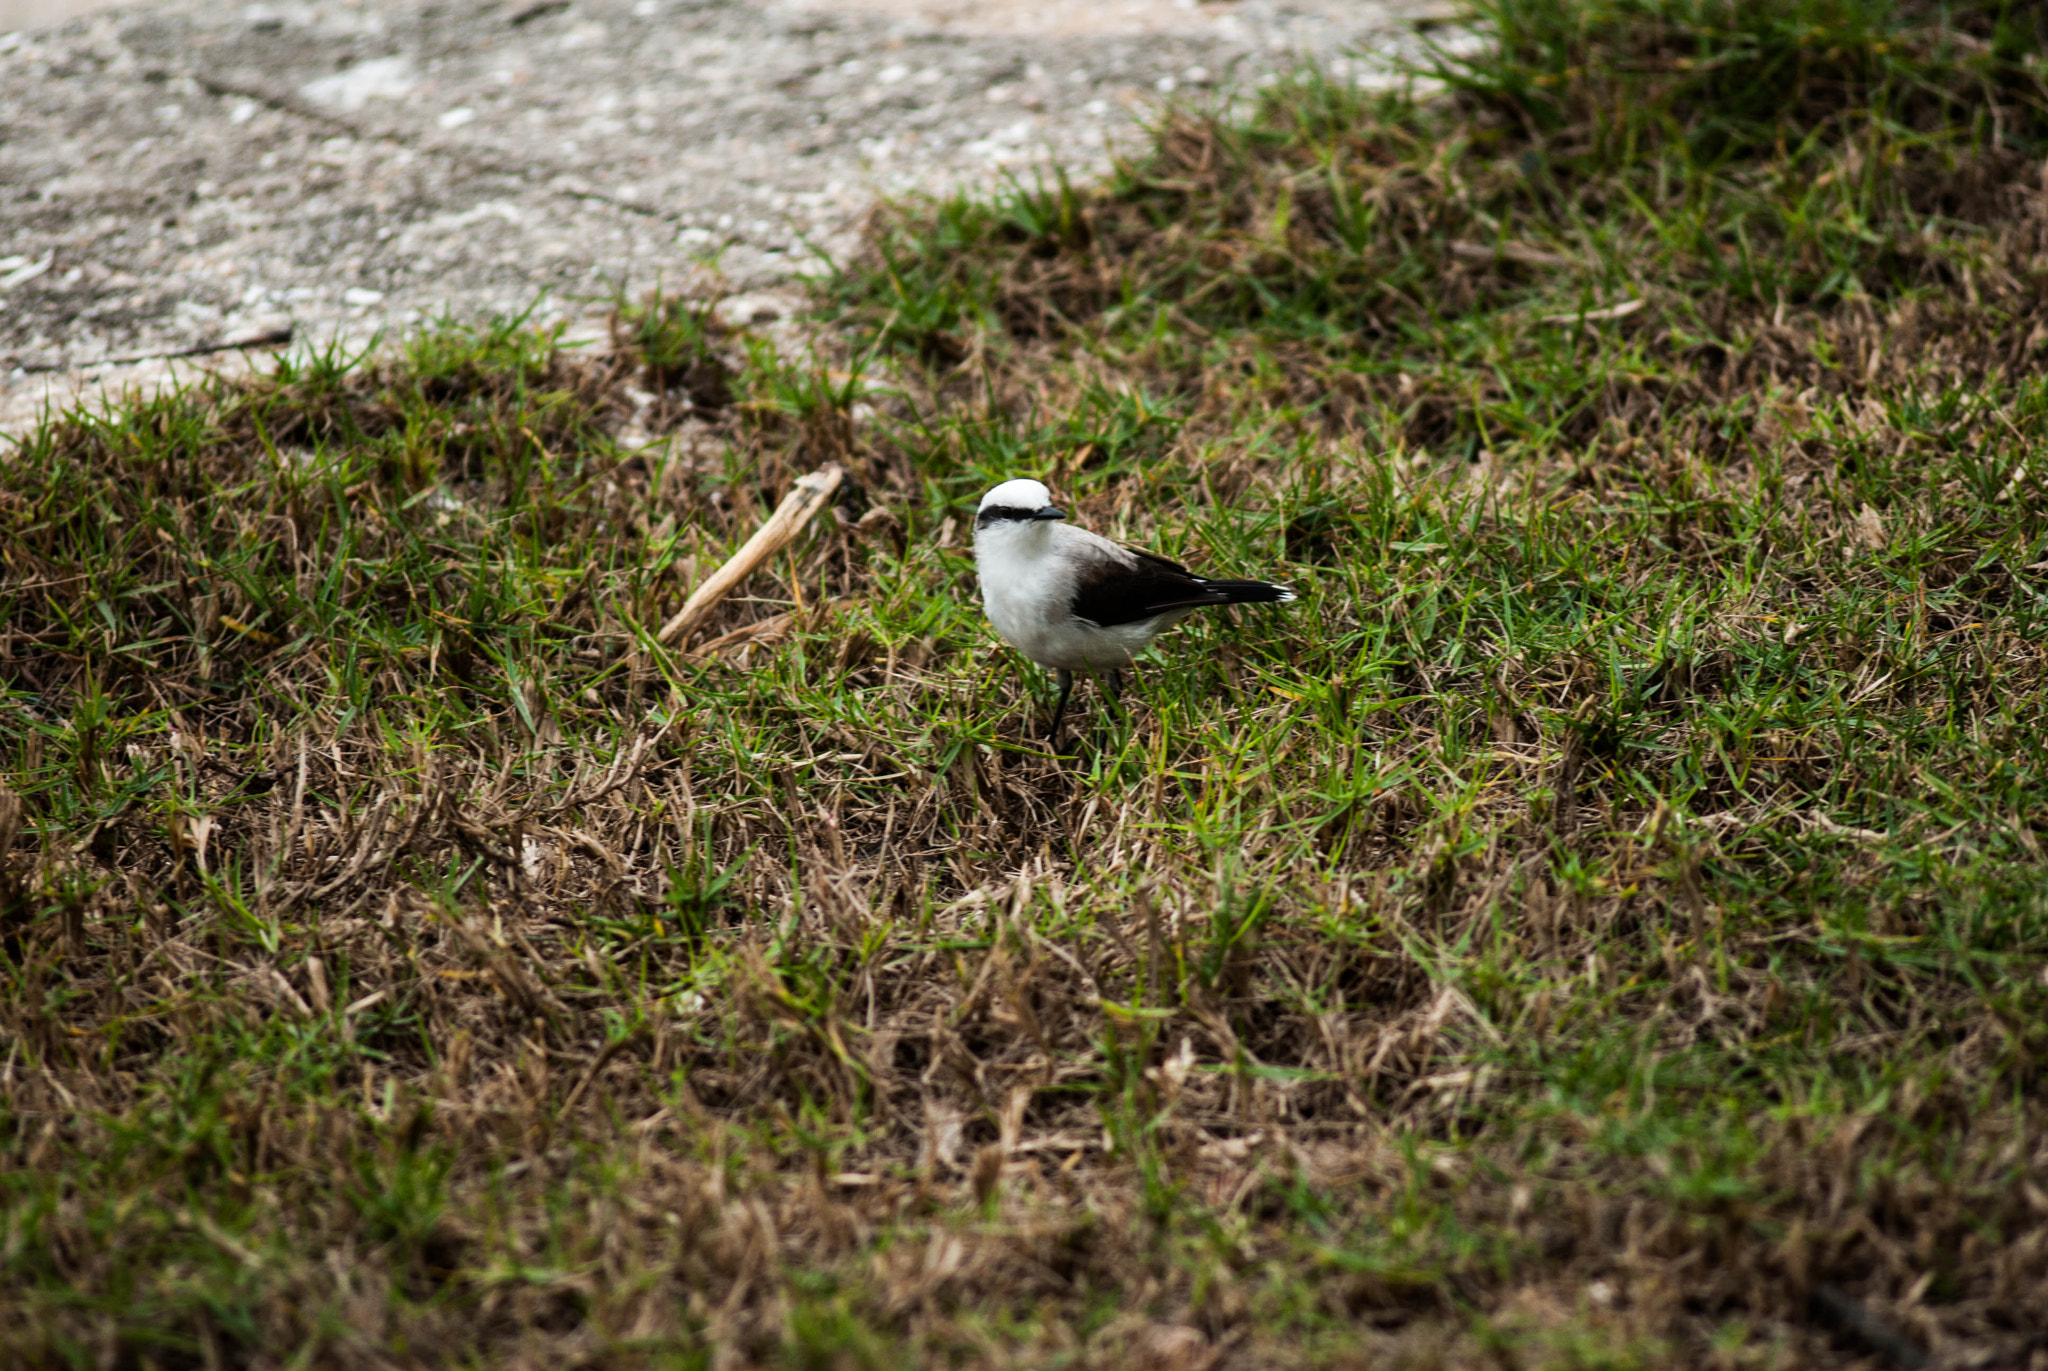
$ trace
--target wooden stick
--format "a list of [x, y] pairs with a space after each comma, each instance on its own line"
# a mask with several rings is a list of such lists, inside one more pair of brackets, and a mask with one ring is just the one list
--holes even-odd
[[1567, 267], [1578, 265], [1572, 258], [1517, 242], [1506, 242], [1490, 245], [1453, 240], [1448, 246], [1452, 255], [1470, 260], [1490, 261], [1501, 260], [1536, 267]]
[[829, 464], [798, 479], [788, 495], [749, 540], [718, 569], [692, 592], [682, 609], [659, 630], [658, 641], [665, 644], [684, 640], [702, 623], [716, 605], [758, 567], [790, 543], [816, 513], [825, 506], [844, 478], [844, 469], [837, 464]]

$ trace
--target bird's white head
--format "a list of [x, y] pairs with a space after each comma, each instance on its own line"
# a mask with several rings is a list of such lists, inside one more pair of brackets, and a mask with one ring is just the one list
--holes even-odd
[[978, 534], [1000, 527], [1020, 529], [1030, 527], [1042, 521], [1055, 521], [1065, 518], [1065, 511], [1053, 505], [1049, 489], [1037, 480], [1014, 479], [997, 485], [984, 496], [978, 509], [976, 528]]

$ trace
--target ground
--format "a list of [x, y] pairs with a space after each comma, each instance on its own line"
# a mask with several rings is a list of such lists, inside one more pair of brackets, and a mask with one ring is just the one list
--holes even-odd
[[[1521, 0], [1476, 15], [1486, 40], [1392, 93], [1317, 69], [1164, 110], [1128, 157], [884, 205], [774, 316], [710, 278], [610, 297], [596, 347], [528, 314], [420, 323], [375, 353], [331, 348], [24, 429], [0, 467], [0, 1360], [27, 1366], [1134, 1367], [2048, 1367], [2048, 652], [2048, 62], [2048, 27], [2031, 6], [1633, 0], [1610, 8]], [[1287, 580], [1300, 600], [1199, 616], [1160, 639], [1115, 705], [1084, 683], [1069, 750], [1046, 747], [1050, 683], [993, 638], [977, 606], [970, 536], [979, 494], [1021, 473], [1044, 478], [1076, 521], [1213, 573]], [[693, 624], [678, 615], [809, 480], [833, 498]]]
[[1109, 136], [1127, 135], [1164, 88], [1257, 78], [1306, 52], [1345, 65], [1352, 43], [1384, 54], [1414, 43], [1416, 4], [1053, 7], [687, 3], [682, 0], [579, 0], [574, 4], [292, 4], [225, 7], [191, 0], [94, 13], [59, 29], [0, 36], [0, 427], [31, 421], [51, 394], [159, 380], [164, 364], [103, 365], [294, 334], [304, 347], [446, 314], [468, 319], [533, 307], [587, 326], [616, 287], [695, 282], [710, 261], [738, 288], [768, 291], [847, 245], [877, 191], [987, 179], [1052, 153], [1078, 167], [1101, 164]]

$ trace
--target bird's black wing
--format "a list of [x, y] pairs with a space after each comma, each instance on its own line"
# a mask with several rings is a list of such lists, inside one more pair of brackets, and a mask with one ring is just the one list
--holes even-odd
[[1090, 560], [1078, 577], [1071, 613], [1102, 627], [1142, 621], [1168, 611], [1230, 602], [1230, 595], [1214, 589], [1174, 561], [1136, 549], [1124, 549], [1136, 559], [1135, 565], [1125, 565], [1106, 554]]

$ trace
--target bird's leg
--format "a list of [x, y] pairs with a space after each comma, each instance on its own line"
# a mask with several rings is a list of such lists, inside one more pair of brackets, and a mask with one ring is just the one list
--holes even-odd
[[1055, 754], [1059, 752], [1061, 722], [1071, 694], [1073, 685], [1073, 677], [1071, 671], [1064, 669], [1055, 669], [1055, 677], [1059, 687], [1059, 695], [1051, 724], [1051, 746]]
[[1120, 704], [1123, 684], [1123, 674], [1121, 669], [1112, 669], [1109, 674], [1109, 691], [1112, 701]]

